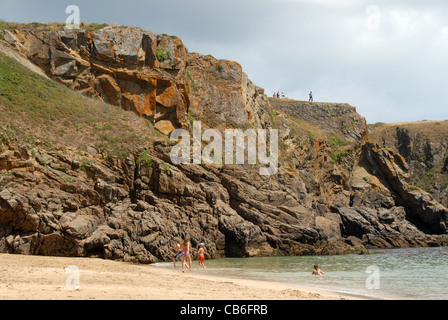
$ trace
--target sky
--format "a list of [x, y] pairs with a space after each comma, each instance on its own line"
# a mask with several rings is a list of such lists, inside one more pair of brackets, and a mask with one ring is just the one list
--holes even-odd
[[270, 96], [277, 91], [284, 92], [288, 98], [307, 101], [309, 92], [313, 91], [314, 101], [331, 102], [345, 102], [357, 107], [357, 111], [367, 119], [368, 123], [432, 120], [448, 120], [448, 0], [222, 0], [111, 0], [107, 1], [89, 0], [76, 1], [72, 0], [0, 0], [0, 20], [19, 22], [35, 22], [65, 21], [70, 14], [66, 14], [66, 7], [73, 4], [79, 7], [81, 21], [135, 26], [158, 33], [164, 33], [180, 37], [190, 52], [210, 54], [219, 59], [233, 60], [239, 62], [254, 84], [265, 89], [266, 94]]

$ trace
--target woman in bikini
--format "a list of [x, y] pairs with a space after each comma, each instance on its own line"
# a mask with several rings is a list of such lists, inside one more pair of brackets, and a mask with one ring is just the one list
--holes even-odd
[[187, 259], [189, 263], [189, 270], [192, 271], [193, 271], [192, 269], [190, 253], [190, 242], [188, 236], [186, 236], [183, 241], [181, 245], [182, 257], [182, 272], [184, 272], [184, 269], [186, 262]]

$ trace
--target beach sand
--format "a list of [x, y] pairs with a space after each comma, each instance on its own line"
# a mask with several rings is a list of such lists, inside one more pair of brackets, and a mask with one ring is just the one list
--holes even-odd
[[[73, 299], [78, 300], [230, 300], [349, 300], [365, 299], [361, 297], [314, 289], [262, 281], [226, 278], [208, 275], [206, 270], [195, 270], [191, 272], [187, 269], [182, 273], [181, 264], [177, 262], [177, 267], [172, 269], [153, 265], [146, 265], [92, 258], [55, 257], [6, 254], [0, 254], [0, 299], [26, 300], [30, 299], [63, 300]], [[75, 282], [69, 281], [67, 286], [66, 281], [75, 274], [76, 267], [79, 272], [79, 289], [70, 288]], [[75, 269], [65, 269], [70, 266], [76, 266]]]

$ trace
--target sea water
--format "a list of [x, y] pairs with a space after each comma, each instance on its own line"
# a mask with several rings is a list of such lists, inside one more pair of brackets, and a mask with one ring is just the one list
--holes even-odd
[[[410, 248], [371, 250], [369, 254], [361, 255], [315, 256], [280, 257], [238, 258], [228, 258], [209, 260], [205, 260], [206, 270], [199, 271], [206, 274], [248, 279], [269, 281], [332, 291], [386, 299], [422, 299], [441, 300], [448, 299], [448, 247], [438, 247], [436, 248]], [[312, 271], [315, 264], [325, 272], [326, 276], [313, 276]], [[197, 264], [197, 260], [192, 263]]]

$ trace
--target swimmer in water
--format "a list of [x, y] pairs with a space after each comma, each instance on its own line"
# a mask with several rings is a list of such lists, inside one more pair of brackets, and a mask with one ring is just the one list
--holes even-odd
[[325, 273], [320, 269], [319, 269], [318, 265], [314, 265], [314, 269], [312, 273], [314, 275], [325, 275]]

